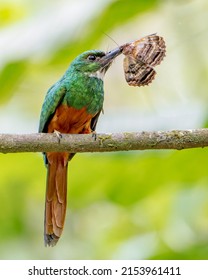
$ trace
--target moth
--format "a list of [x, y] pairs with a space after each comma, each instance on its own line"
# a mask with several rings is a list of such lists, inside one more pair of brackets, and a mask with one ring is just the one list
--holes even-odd
[[124, 70], [125, 78], [127, 82], [130, 86], [142, 86], [149, 85], [153, 80], [155, 78], [156, 72], [154, 69], [155, 66], [159, 65], [165, 56], [166, 52], [166, 46], [163, 37], [159, 36], [155, 34], [152, 34], [144, 37], [138, 40], [125, 44], [121, 46], [122, 52], [125, 56], [124, 61]]

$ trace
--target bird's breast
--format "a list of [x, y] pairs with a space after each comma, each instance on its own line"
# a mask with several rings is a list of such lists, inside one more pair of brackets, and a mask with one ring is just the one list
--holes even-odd
[[94, 115], [88, 113], [85, 107], [81, 109], [76, 109], [76, 108], [65, 105], [60, 105], [56, 110], [48, 126], [48, 133], [53, 133], [55, 129], [61, 133], [79, 134], [82, 133], [91, 133], [90, 124], [92, 119]]
[[94, 115], [99, 112], [102, 108], [103, 106], [104, 96], [103, 83], [102, 79], [101, 79], [96, 76], [90, 76], [91, 74], [86, 75], [86, 74], [81, 73], [83, 74], [76, 75], [71, 79], [70, 80], [67, 93], [66, 94], [62, 103], [74, 108], [79, 109], [86, 108], [87, 112]]

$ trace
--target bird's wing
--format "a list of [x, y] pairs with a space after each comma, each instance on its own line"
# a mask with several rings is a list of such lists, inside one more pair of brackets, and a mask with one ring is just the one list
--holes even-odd
[[40, 117], [39, 128], [38, 132], [46, 132], [46, 126], [52, 117], [56, 109], [63, 99], [65, 95], [67, 90], [65, 86], [59, 82], [60, 83], [57, 83], [50, 88], [47, 93], [43, 104]]
[[91, 126], [92, 131], [95, 131], [98, 119], [100, 114], [102, 110], [101, 110], [92, 118], [90, 128]]

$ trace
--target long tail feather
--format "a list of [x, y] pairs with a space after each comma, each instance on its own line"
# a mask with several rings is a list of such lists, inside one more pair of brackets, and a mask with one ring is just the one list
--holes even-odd
[[67, 170], [69, 154], [67, 153], [47, 153], [48, 166], [47, 183], [45, 205], [44, 233], [45, 246], [55, 246], [59, 239], [62, 233], [64, 226], [66, 212], [67, 200]]

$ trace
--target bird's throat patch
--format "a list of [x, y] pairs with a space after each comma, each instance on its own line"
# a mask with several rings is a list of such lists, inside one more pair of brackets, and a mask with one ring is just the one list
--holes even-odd
[[92, 77], [102, 80], [104, 79], [105, 72], [103, 70], [102, 72], [98, 70], [99, 71], [93, 72], [95, 73], [91, 73], [87, 76]]

